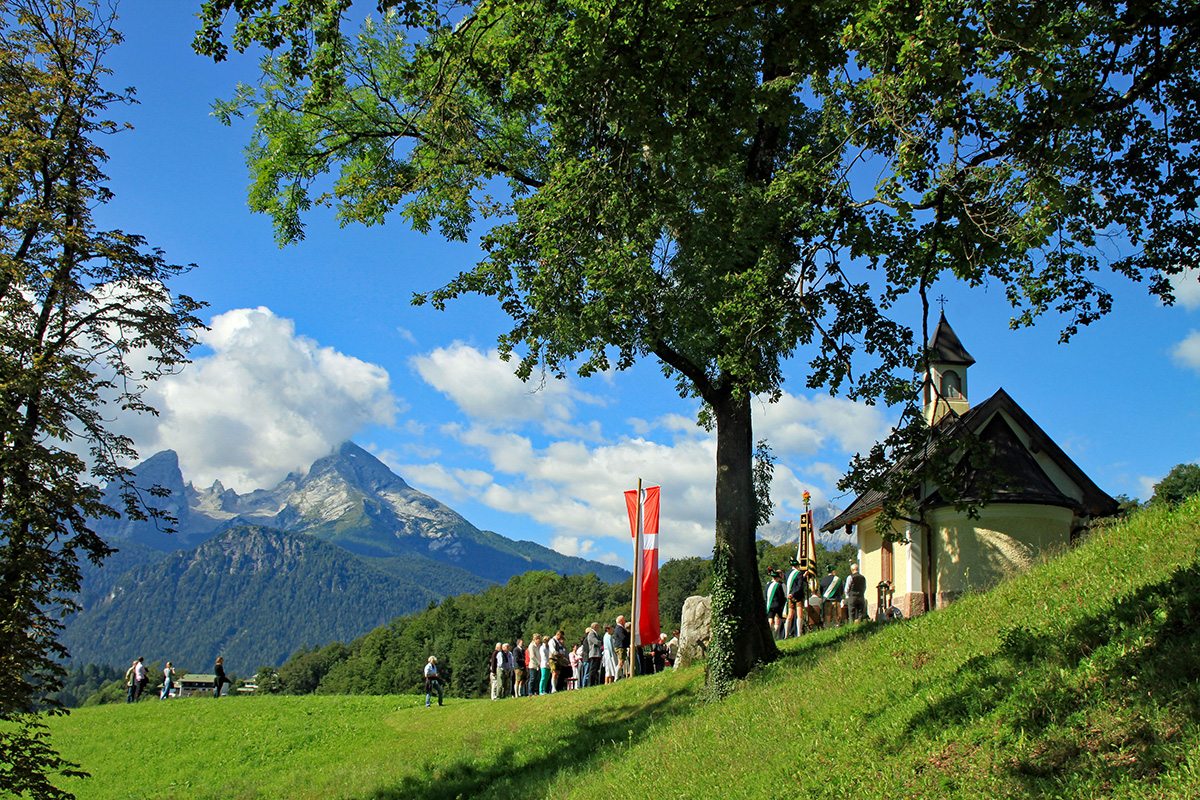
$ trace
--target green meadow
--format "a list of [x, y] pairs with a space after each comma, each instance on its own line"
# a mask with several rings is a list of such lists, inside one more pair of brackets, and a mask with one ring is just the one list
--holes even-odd
[[358, 800], [493, 798], [508, 800], [543, 798], [1188, 798], [1200, 796], [1200, 496], [1176, 511], [1150, 510], [1093, 533], [1085, 543], [1010, 581], [917, 620], [843, 628], [782, 643], [782, 658], [751, 675], [733, 696], [715, 704], [705, 701], [703, 668], [645, 677], [595, 689], [500, 702], [447, 698], [446, 707], [425, 709], [422, 696], [337, 696], [200, 698], [87, 708], [50, 720], [55, 745], [93, 777], [59, 781], [81, 800], [120, 798], [344, 798]]

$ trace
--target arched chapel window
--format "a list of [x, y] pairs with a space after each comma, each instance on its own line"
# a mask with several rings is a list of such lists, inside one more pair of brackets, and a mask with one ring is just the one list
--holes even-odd
[[950, 370], [946, 370], [942, 376], [942, 396], [948, 398], [963, 398], [961, 380], [957, 372]]

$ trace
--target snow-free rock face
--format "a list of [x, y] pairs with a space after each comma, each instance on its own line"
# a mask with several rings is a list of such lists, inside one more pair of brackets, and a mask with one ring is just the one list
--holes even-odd
[[707, 651], [712, 635], [712, 596], [691, 596], [685, 601], [681, 617], [679, 653], [674, 666], [676, 670], [698, 662], [703, 662], [707, 657]]
[[[176, 453], [168, 450], [156, 454], [138, 466], [130, 486], [113, 483], [106, 488], [103, 502], [120, 512], [126, 510], [123, 495], [131, 491], [144, 502], [177, 520], [173, 526], [164, 519], [134, 520], [123, 514], [120, 518], [106, 518], [94, 521], [93, 529], [107, 541], [130, 541], [164, 552], [169, 552], [189, 544], [182, 535], [166, 532], [171, 526], [182, 532], [190, 525], [190, 508]], [[170, 493], [163, 497], [152, 497], [151, 490], [157, 486]]]

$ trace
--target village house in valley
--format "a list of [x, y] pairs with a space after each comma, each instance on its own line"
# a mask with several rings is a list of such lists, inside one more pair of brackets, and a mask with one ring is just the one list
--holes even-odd
[[[924, 418], [938, 436], [954, 436], [965, 429], [990, 447], [990, 475], [971, 469], [960, 470], [962, 483], [952, 494], [929, 482], [916, 483], [909, 514], [892, 524], [892, 541], [886, 541], [876, 525], [884, 497], [873, 491], [857, 497], [845, 511], [821, 528], [824, 532], [842, 528], [857, 533], [860, 568], [871, 588], [888, 581], [894, 594], [893, 603], [906, 617], [945, 605], [962, 592], [986, 588], [1001, 578], [1030, 566], [1041, 554], [1066, 547], [1095, 518], [1115, 513], [1119, 504], [1094, 483], [1002, 388], [974, 408], [969, 402], [967, 370], [974, 362], [942, 314], [928, 345], [932, 356], [923, 391]], [[978, 508], [978, 519], [954, 508], [953, 496], [977, 501], [984, 481], [992, 481], [991, 500]], [[869, 613], [875, 616], [879, 599], [875, 591], [868, 589]]]

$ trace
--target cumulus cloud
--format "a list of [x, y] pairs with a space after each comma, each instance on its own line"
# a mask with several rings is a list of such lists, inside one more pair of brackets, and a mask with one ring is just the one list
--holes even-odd
[[[607, 550], [620, 554], [630, 541], [623, 492], [635, 486], [639, 477], [662, 486], [663, 521], [660, 542], [663, 558], [710, 554], [713, 542], [715, 437], [692, 424], [683, 425], [685, 415], [670, 414], [637, 429], [662, 430], [672, 441], [661, 443], [640, 435], [598, 444], [579, 440], [557, 440], [538, 447], [528, 435], [483, 424], [445, 426], [443, 431], [464, 446], [483, 455], [493, 471], [454, 470], [411, 463], [398, 468], [421, 486], [459, 498], [469, 497], [493, 509], [530, 518], [554, 531], [553, 548], [566, 554], [612, 561]], [[811, 454], [821, 448], [849, 448], [887, 431], [881, 415], [848, 402], [826, 403], [785, 396], [784, 410], [807, 415], [806, 421], [776, 419], [773, 424], [783, 432], [776, 455]], [[829, 501], [829, 489], [841, 474], [827, 463], [789, 464], [781, 460], [775, 471], [772, 493], [780, 518], [791, 518], [803, 508], [802, 493], [808, 489], [818, 505]], [[619, 555], [618, 561], [627, 563], [629, 555]], [[800, 424], [812, 429], [798, 434]]]
[[872, 445], [887, 435], [890, 425], [880, 408], [842, 398], [819, 395], [810, 398], [785, 392], [777, 403], [757, 402], [755, 406], [755, 438], [767, 438], [777, 453], [813, 455], [831, 446], [845, 453], [860, 453], [869, 450]]
[[[669, 445], [629, 437], [613, 443], [594, 445], [576, 441], [558, 441], [538, 448], [525, 436], [474, 426], [457, 430], [456, 435], [460, 443], [483, 452], [499, 474], [496, 480], [470, 486], [460, 477], [458, 485], [491, 508], [529, 517], [557, 532], [553, 547], [563, 553], [602, 559], [598, 551], [613, 548], [619, 554], [630, 537], [623, 492], [636, 486], [639, 475], [662, 485], [664, 513], [661, 543], [664, 558], [712, 552], [714, 442], [707, 438]], [[603, 548], [597, 541], [609, 540]]]
[[1174, 347], [1172, 351], [1172, 356], [1175, 362], [1181, 366], [1200, 372], [1200, 332], [1193, 330], [1188, 336]]
[[1200, 306], [1200, 269], [1192, 267], [1187, 269], [1176, 275], [1171, 276], [1170, 280], [1176, 300], [1187, 309], [1194, 310]]
[[485, 352], [464, 343], [457, 342], [448, 347], [436, 349], [425, 355], [413, 357], [409, 363], [421, 378], [455, 403], [467, 417], [494, 425], [505, 426], [532, 422], [540, 425], [543, 431], [552, 435], [591, 439], [599, 437], [599, 426], [596, 422], [579, 423], [572, 421], [578, 404], [603, 404], [600, 398], [575, 389], [570, 380], [547, 377], [543, 380], [536, 375], [527, 382], [521, 381], [513, 372], [515, 363], [502, 361], [496, 349]]
[[[460, 461], [466, 469], [417, 463], [395, 465], [398, 471], [421, 488], [458, 500], [469, 498], [495, 510], [531, 519], [551, 530], [553, 547], [562, 553], [604, 560], [630, 561], [629, 528], [622, 492], [635, 486], [639, 477], [663, 487], [663, 513], [661, 546], [663, 558], [711, 554], [715, 514], [715, 434], [697, 426], [695, 410], [670, 411], [653, 418], [627, 418], [621, 431], [601, 431], [598, 422], [577, 420], [597, 399], [578, 390], [571, 379], [549, 381], [534, 391], [512, 375], [511, 365], [500, 361], [497, 354], [457, 343], [409, 360], [417, 375], [457, 404], [467, 421], [443, 424], [438, 432], [485, 461], [483, 470], [467, 456]], [[827, 462], [866, 449], [889, 431], [882, 410], [844, 399], [784, 393], [778, 403], [754, 402], [755, 438], [767, 438], [777, 458], [772, 494], [779, 519], [794, 518], [803, 507], [802, 492], [809, 490], [818, 505], [829, 501], [841, 472]]]
[[184, 474], [200, 486], [220, 478], [223, 484], [242, 492], [275, 484], [290, 471], [303, 469], [369, 424], [392, 425], [398, 405], [390, 390], [388, 374], [383, 368], [341, 353], [296, 333], [294, 323], [262, 308], [233, 310], [216, 316], [199, 338], [212, 352], [193, 361], [181, 374], [162, 380], [153, 389], [152, 404], [160, 413], [160, 417], [142, 417], [126, 424], [143, 456], [168, 448], [178, 452]]

